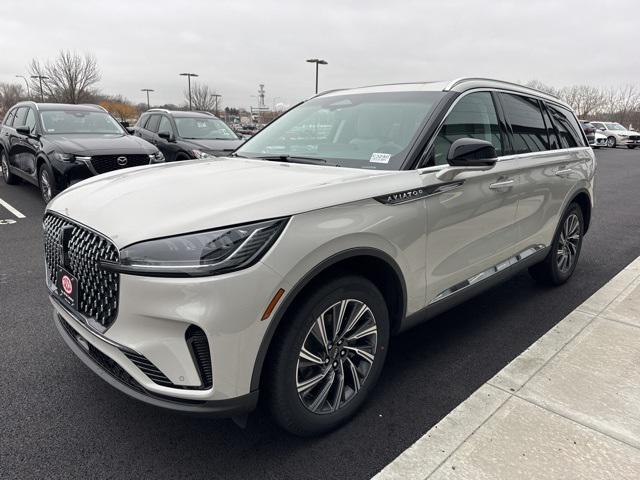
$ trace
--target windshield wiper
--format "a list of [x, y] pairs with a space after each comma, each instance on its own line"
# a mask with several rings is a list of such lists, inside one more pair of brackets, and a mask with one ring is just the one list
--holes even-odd
[[269, 161], [275, 161], [295, 163], [307, 163], [311, 164], [320, 163], [328, 163], [324, 159], [316, 157], [309, 157], [293, 155], [285, 154], [279, 155], [267, 155], [257, 156], [253, 158]]

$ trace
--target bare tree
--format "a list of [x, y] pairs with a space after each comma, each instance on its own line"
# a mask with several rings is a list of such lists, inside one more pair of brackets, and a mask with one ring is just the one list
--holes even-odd
[[[212, 111], [216, 109], [217, 96], [216, 92], [207, 85], [197, 83], [193, 83], [191, 87], [191, 101], [194, 110], [208, 111]], [[188, 89], [185, 89], [184, 94], [187, 105], [189, 101], [189, 94]]]
[[0, 120], [12, 105], [26, 98], [22, 85], [18, 84], [0, 83]]
[[560, 91], [556, 88], [548, 85], [538, 80], [533, 80], [526, 83], [525, 86], [547, 93], [551, 95], [558, 96]]
[[[52, 61], [41, 62], [34, 58], [29, 66], [30, 75], [47, 77], [42, 83], [43, 96], [52, 101], [64, 103], [79, 103], [92, 101], [96, 93], [95, 86], [101, 78], [101, 74], [94, 56], [90, 54], [81, 55], [75, 52], [67, 51], [60, 51], [57, 57]], [[35, 92], [40, 92], [41, 85], [39, 79], [33, 79], [31, 89]]]
[[575, 85], [562, 88], [559, 92], [559, 97], [561, 98], [571, 106], [579, 117], [586, 117], [599, 111], [605, 103], [605, 96], [603, 90], [593, 86], [583, 85]]

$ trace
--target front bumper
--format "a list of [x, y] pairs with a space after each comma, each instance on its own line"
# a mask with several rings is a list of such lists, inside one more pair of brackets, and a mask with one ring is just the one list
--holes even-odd
[[[149, 277], [121, 274], [120, 281], [118, 315], [114, 323], [103, 334], [91, 329], [80, 315], [58, 298], [54, 286], [51, 295], [55, 321], [65, 340], [78, 356], [103, 378], [120, 390], [139, 400], [174, 410], [232, 415], [253, 408], [258, 394], [250, 388], [255, 364], [270, 318], [262, 322], [261, 315], [281, 285], [282, 278], [264, 264], [259, 263], [247, 269], [218, 276], [195, 278]], [[212, 388], [200, 387], [201, 381], [193, 356], [185, 340], [185, 333], [191, 325], [201, 328], [209, 342], [213, 382]], [[170, 386], [160, 385], [150, 377], [147, 370], [131, 359], [130, 351], [143, 356], [167, 378]], [[108, 358], [123, 375], [110, 373], [82, 347], [88, 345]], [[72, 330], [64, 329], [64, 321]]]
[[258, 395], [257, 390], [243, 396], [225, 400], [205, 401], [207, 400], [189, 402], [148, 392], [120, 367], [101, 352], [87, 343], [83, 336], [79, 334], [78, 325], [74, 326], [59, 314], [54, 312], [54, 322], [64, 341], [75, 354], [81, 360], [95, 373], [112, 386], [131, 397], [148, 404], [182, 413], [227, 417], [244, 414], [254, 409], [257, 405]]
[[630, 146], [640, 146], [640, 139], [621, 139], [618, 143], [621, 145]]

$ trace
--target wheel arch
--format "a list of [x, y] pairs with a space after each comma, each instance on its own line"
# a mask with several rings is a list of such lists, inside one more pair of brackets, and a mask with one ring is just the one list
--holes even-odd
[[401, 269], [392, 257], [380, 250], [373, 248], [364, 247], [349, 249], [333, 255], [318, 264], [297, 282], [275, 312], [262, 340], [254, 365], [250, 387], [251, 391], [259, 389], [263, 373], [265, 362], [269, 354], [270, 348], [279, 329], [284, 328], [287, 322], [283, 321], [289, 312], [293, 310], [306, 291], [324, 279], [332, 276], [339, 272], [346, 272], [360, 274], [374, 283], [381, 291], [389, 309], [391, 333], [398, 332], [406, 313], [407, 297], [406, 284]]
[[591, 197], [589, 193], [586, 189], [581, 189], [574, 193], [567, 205], [569, 205], [572, 203], [577, 203], [581, 209], [583, 215], [584, 225], [584, 232], [586, 233], [589, 228], [591, 220], [592, 208], [592, 202]]

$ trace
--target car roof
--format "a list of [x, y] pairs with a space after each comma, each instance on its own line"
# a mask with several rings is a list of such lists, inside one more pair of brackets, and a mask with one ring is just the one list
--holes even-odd
[[63, 110], [86, 111], [90, 111], [107, 112], [104, 108], [99, 105], [91, 104], [74, 104], [52, 103], [41, 103], [30, 101], [23, 101], [18, 103], [14, 106], [31, 106], [38, 110], [42, 111], [53, 110]]
[[194, 111], [177, 111], [165, 109], [157, 108], [151, 108], [143, 113], [165, 113], [171, 115], [175, 117], [208, 118], [219, 118], [212, 114], [208, 112]]
[[367, 86], [348, 89], [332, 90], [318, 94], [318, 96], [336, 96], [348, 93], [352, 94], [394, 92], [429, 91], [457, 92], [462, 93], [466, 91], [480, 88], [500, 90], [534, 96], [565, 107], [570, 109], [569, 105], [558, 98], [552, 95], [533, 88], [510, 82], [492, 79], [475, 77], [465, 77], [447, 81], [433, 81], [387, 84]]

